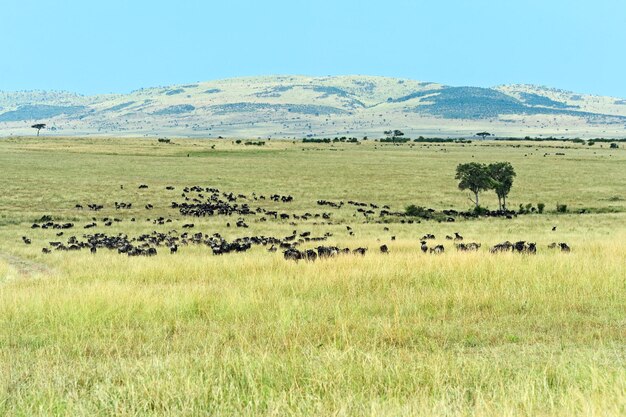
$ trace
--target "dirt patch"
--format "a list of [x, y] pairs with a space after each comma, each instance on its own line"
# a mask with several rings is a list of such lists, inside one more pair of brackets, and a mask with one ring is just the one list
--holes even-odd
[[19, 277], [28, 278], [40, 275], [50, 275], [54, 273], [54, 269], [47, 265], [4, 253], [0, 253], [0, 260], [7, 262], [10, 267], [16, 272]]

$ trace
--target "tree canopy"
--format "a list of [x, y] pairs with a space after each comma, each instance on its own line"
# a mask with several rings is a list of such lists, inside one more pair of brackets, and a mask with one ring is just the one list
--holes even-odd
[[506, 210], [506, 199], [512, 187], [513, 180], [516, 175], [514, 168], [509, 162], [498, 162], [487, 165], [488, 172], [493, 182], [492, 186], [498, 197], [499, 207], [500, 210]]
[[46, 124], [44, 123], [39, 123], [31, 126], [32, 128], [37, 129], [37, 136], [39, 136], [40, 130], [46, 127]]
[[459, 180], [458, 188], [462, 190], [470, 190], [474, 195], [473, 202], [478, 209], [479, 205], [479, 193], [483, 191], [494, 190], [498, 198], [499, 210], [506, 210], [506, 199], [513, 185], [513, 180], [516, 175], [514, 168], [509, 162], [496, 162], [488, 165], [480, 163], [472, 162], [473, 163], [458, 164], [455, 178]]
[[459, 164], [456, 169], [456, 174], [455, 178], [459, 180], [458, 188], [462, 190], [469, 190], [474, 193], [474, 200], [472, 200], [477, 208], [479, 205], [479, 192], [491, 189], [493, 185], [493, 181], [489, 174], [486, 165], [479, 163], [473, 162], [471, 163]]

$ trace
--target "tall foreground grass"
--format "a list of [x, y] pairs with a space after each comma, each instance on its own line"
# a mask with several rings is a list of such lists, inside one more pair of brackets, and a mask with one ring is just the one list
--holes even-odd
[[[481, 142], [465, 145], [384, 146], [373, 142], [325, 146], [271, 140], [261, 149], [225, 141], [176, 141], [171, 145], [157, 145], [154, 140], [110, 139], [7, 138], [0, 141], [0, 388], [0, 416], [203, 416], [207, 415], [316, 416], [626, 416], [626, 234], [626, 151], [570, 144]], [[187, 185], [215, 186], [226, 192], [294, 195], [290, 204], [264, 202], [262, 207], [293, 213], [332, 211], [331, 222], [249, 221], [250, 229], [227, 228], [224, 215], [194, 220], [193, 232], [220, 233], [229, 240], [246, 235], [287, 236], [295, 229], [319, 236], [330, 231], [329, 244], [370, 249], [365, 257], [346, 256], [312, 263], [294, 263], [258, 248], [244, 254], [211, 256], [207, 247], [183, 247], [173, 256], [163, 247], [157, 257], [137, 259], [106, 251], [41, 254], [48, 242], [92, 232], [137, 234], [178, 229], [190, 221], [169, 207]], [[469, 202], [452, 177], [456, 165], [464, 161], [488, 162], [510, 160], [518, 171], [509, 204], [546, 203], [547, 214], [471, 221], [378, 224], [375, 217], [368, 222], [351, 207], [332, 209], [315, 205], [317, 199], [369, 201], [401, 211], [408, 203], [441, 209], [466, 209]], [[487, 247], [504, 240], [538, 242], [538, 255], [490, 254]], [[45, 214], [77, 226], [59, 238], [54, 230], [30, 229], [32, 223]], [[483, 245], [478, 253], [458, 253], [444, 236], [456, 232]], [[433, 232], [447, 251], [439, 256], [420, 253], [419, 236]], [[573, 249], [569, 254], [547, 249], [550, 242], [568, 242]], [[77, 204], [104, 203], [101, 213], [74, 209]], [[133, 210], [115, 211], [113, 201], [133, 202]], [[562, 215], [553, 213], [556, 203], [566, 204], [573, 213]], [[105, 229], [102, 217], [118, 217], [123, 221]], [[169, 217], [173, 221], [160, 227], [147, 219]], [[497, 202], [492, 192], [480, 199], [493, 208]], [[86, 230], [81, 227], [97, 216], [99, 228]], [[391, 247], [389, 256], [377, 253], [383, 242]], [[594, 214], [574, 214], [585, 207]], [[32, 245], [23, 244], [22, 235], [32, 239]]]
[[626, 244], [596, 244], [583, 254], [548, 253], [526, 256], [451, 253], [437, 257], [402, 251], [388, 255], [352, 256], [314, 263], [285, 263], [280, 256], [258, 252], [244, 256], [211, 257], [194, 250], [179, 256], [132, 260], [112, 254], [59, 258], [57, 275], [12, 281], [0, 287], [0, 412], [7, 415], [510, 415], [579, 415], [618, 416], [626, 413], [626, 267], [624, 255]]

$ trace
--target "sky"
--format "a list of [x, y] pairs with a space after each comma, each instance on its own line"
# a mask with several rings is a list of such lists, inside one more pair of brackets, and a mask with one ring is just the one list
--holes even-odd
[[444, 83], [450, 85], [491, 86], [516, 83], [544, 85], [585, 93], [626, 97], [626, 0], [472, 0], [396, 0], [374, 1], [336, 0], [178, 1], [144, 0], [0, 0], [0, 90], [9, 91], [41, 89], [67, 90], [85, 94], [122, 93], [143, 87], [161, 86], [242, 76], [289, 74], [322, 76], [331, 75], [378, 75]]

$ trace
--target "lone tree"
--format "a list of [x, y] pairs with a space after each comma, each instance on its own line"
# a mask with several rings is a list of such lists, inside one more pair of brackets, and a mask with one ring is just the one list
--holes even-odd
[[39, 136], [40, 130], [46, 127], [46, 124], [42, 123], [38, 124], [35, 124], [31, 126], [32, 128], [37, 129], [37, 136]]
[[485, 131], [483, 132], [476, 133], [476, 136], [480, 136], [483, 139], [488, 136], [492, 136], [492, 134], [488, 132]]
[[514, 168], [509, 162], [496, 162], [488, 165], [487, 169], [492, 181], [492, 186], [498, 197], [499, 210], [501, 211], [506, 210], [506, 199], [511, 189], [513, 182], [513, 180], [516, 175]]
[[488, 167], [484, 164], [472, 162], [472, 163], [459, 164], [456, 169], [456, 179], [460, 180], [458, 186], [462, 190], [469, 190], [473, 193], [475, 198], [470, 200], [475, 204], [477, 209], [479, 206], [479, 192], [491, 189], [493, 186], [493, 180], [489, 174]]

